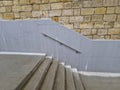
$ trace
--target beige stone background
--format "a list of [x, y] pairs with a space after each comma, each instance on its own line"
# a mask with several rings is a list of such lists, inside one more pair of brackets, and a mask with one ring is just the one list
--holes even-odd
[[120, 39], [120, 0], [2, 0], [0, 2], [0, 17], [6, 19], [14, 19], [12, 20], [19, 19], [32, 19], [47, 18], [51, 18], [57, 22], [58, 22], [64, 25], [64, 26], [74, 30], [92, 39]]

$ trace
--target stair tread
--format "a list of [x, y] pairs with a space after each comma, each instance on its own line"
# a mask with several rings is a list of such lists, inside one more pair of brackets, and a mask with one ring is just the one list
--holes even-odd
[[42, 82], [48, 68], [49, 68], [51, 61], [50, 59], [46, 59], [40, 66], [33, 76], [32, 77], [23, 90], [36, 90], [36, 87], [37, 89], [39, 84], [40, 86]]
[[66, 68], [66, 90], [75, 90], [74, 80], [73, 79], [72, 70], [70, 68]]
[[57, 72], [54, 86], [54, 90], [65, 90], [65, 69], [63, 65], [61, 64], [59, 64]]
[[58, 65], [58, 61], [54, 61], [54, 59], [50, 67], [45, 79], [44, 80], [41, 88], [39, 89], [42, 90], [53, 90], [54, 80], [55, 78]]
[[81, 78], [80, 80], [79, 73], [77, 72], [73, 72], [73, 76], [76, 89], [77, 90], [84, 90], [83, 86], [82, 85]]

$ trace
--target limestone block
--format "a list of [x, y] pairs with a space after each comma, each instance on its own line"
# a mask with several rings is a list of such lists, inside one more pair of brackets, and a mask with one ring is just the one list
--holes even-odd
[[80, 27], [80, 23], [79, 22], [75, 22], [74, 24], [74, 28], [77, 29], [81, 28]]
[[120, 22], [115, 22], [114, 25], [115, 28], [120, 28]]
[[81, 29], [81, 34], [86, 35], [91, 35], [91, 29]]
[[50, 4], [40, 4], [40, 10], [50, 10]]
[[22, 3], [22, 5], [25, 4], [29, 4], [29, 0], [21, 0], [19, 1], [21, 5]]
[[114, 22], [104, 22], [105, 28], [113, 28], [114, 26]]
[[84, 22], [80, 23], [80, 28], [93, 28], [93, 23], [91, 22]]
[[92, 0], [92, 7], [101, 7], [103, 4], [103, 0]]
[[4, 6], [8, 6], [13, 5], [13, 1], [12, 0], [8, 1], [5, 1], [3, 0], [3, 4]]
[[69, 16], [73, 15], [73, 9], [65, 9], [67, 10], [63, 10], [62, 13], [63, 16]]
[[95, 14], [105, 14], [106, 12], [106, 8], [102, 7], [103, 8], [95, 8]]
[[46, 3], [50, 2], [50, 0], [41, 0], [42, 3]]
[[83, 16], [73, 16], [71, 17], [70, 18], [70, 22], [83, 22]]
[[95, 28], [104, 28], [104, 22], [95, 22], [94, 27]]
[[59, 17], [59, 23], [68, 23], [69, 21], [69, 17], [63, 16], [65, 17]]
[[81, 11], [81, 15], [90, 15], [94, 14], [94, 8], [82, 8]]
[[42, 16], [42, 11], [32, 11], [32, 17], [38, 17]]
[[12, 7], [10, 6], [6, 6], [6, 12], [12, 12]]
[[72, 2], [65, 2], [63, 5], [63, 6], [65, 9], [69, 9], [72, 8]]
[[119, 34], [120, 36], [120, 29], [118, 28], [112, 28], [114, 29], [109, 29], [108, 32], [108, 34]]
[[4, 7], [0, 7], [0, 12], [6, 12], [6, 8]]
[[52, 3], [51, 5], [51, 9], [62, 9], [63, 7], [63, 3]]
[[49, 14], [50, 17], [57, 16], [61, 16], [61, 10], [51, 10], [50, 9]]
[[92, 33], [91, 31], [92, 35], [96, 35], [97, 33], [97, 29], [92, 29]]
[[120, 13], [120, 7], [116, 7], [115, 13]]
[[104, 19], [103, 17], [104, 21], [116, 21], [116, 15], [114, 14], [110, 14], [108, 15], [104, 15]]
[[120, 21], [120, 15], [117, 15], [117, 21]]
[[90, 22], [91, 20], [91, 15], [86, 15], [88, 16], [84, 16], [84, 22]]
[[20, 13], [16, 13], [18, 12], [14, 13], [14, 15], [15, 19], [19, 19], [20, 17]]
[[14, 18], [14, 14], [12, 13], [4, 13], [4, 16], [2, 16], [6, 19], [13, 19]]
[[12, 6], [12, 10], [13, 12], [17, 12], [22, 11], [22, 7], [20, 6]]
[[92, 21], [102, 21], [103, 19], [103, 15], [92, 15]]
[[40, 0], [30, 0], [30, 3], [33, 4], [35, 3], [38, 4], [40, 3]]
[[3, 1], [0, 1], [0, 6], [3, 6]]
[[13, 4], [16, 5], [20, 4], [19, 3], [19, 0], [13, 0]]
[[32, 8], [33, 8], [33, 11], [39, 11], [40, 9], [40, 5], [36, 4], [34, 4]]
[[89, 0], [87, 1], [83, 1], [83, 7], [91, 7], [92, 6], [92, 2]]
[[98, 33], [96, 34], [101, 35], [107, 35], [107, 29], [98, 29]]
[[118, 0], [103, 0], [103, 5], [106, 6], [117, 6], [118, 4]]
[[66, 28], [71, 29], [73, 29], [73, 24], [63, 24]]
[[80, 15], [80, 9], [75, 9], [73, 10], [74, 14], [75, 15]]
[[32, 5], [25, 5], [23, 6], [22, 7], [22, 11], [32, 11]]
[[[120, 39], [120, 35], [119, 34], [117, 35], [111, 35], [111, 39], [116, 39], [114, 40], [118, 39], [119, 40]], [[114, 88], [114, 90], [115, 90], [115, 89]], [[116, 88], [116, 90], [117, 90], [117, 89]]]
[[20, 16], [22, 19], [29, 18], [31, 17], [31, 12], [22, 12], [21, 11]]
[[115, 7], [107, 7], [107, 12], [105, 13], [114, 13], [115, 11]]

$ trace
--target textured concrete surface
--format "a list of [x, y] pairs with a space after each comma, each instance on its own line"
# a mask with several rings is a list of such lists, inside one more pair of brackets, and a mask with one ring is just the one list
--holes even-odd
[[26, 76], [26, 75], [32, 71], [32, 70], [37, 64], [40, 60], [41, 59], [44, 57], [40, 55], [33, 55], [35, 56], [31, 55], [7, 55], [3, 54], [1, 55], [0, 56], [0, 90], [14, 90]]

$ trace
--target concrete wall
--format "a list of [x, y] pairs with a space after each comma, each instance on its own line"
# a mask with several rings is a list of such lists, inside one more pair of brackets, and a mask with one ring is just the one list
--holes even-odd
[[73, 29], [78, 32], [90, 38], [95, 39], [120, 39], [120, 0], [1, 0], [0, 3], [0, 17], [6, 19], [27, 19], [29, 18], [34, 19], [43, 18], [48, 17], [46, 18], [51, 18], [56, 21], [71, 29]]

